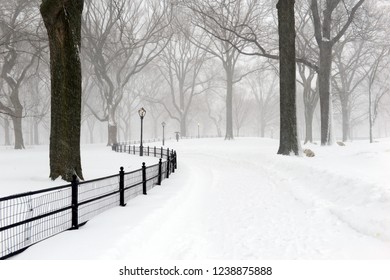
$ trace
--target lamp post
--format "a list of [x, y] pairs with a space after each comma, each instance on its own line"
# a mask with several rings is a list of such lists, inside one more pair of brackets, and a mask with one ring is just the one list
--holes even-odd
[[164, 122], [161, 123], [163, 130], [162, 143], [163, 147], [165, 144], [165, 134], [164, 130], [166, 123]]
[[140, 145], [140, 156], [143, 156], [143, 119], [146, 114], [146, 110], [142, 107], [142, 108], [138, 110], [138, 113], [140, 117], [141, 121], [141, 128]]
[[200, 124], [198, 122], [198, 138], [200, 138]]

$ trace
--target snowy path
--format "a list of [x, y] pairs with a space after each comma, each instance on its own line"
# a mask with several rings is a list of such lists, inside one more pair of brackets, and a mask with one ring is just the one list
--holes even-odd
[[[183, 142], [177, 144], [179, 159], [179, 172], [175, 174], [160, 187], [156, 187], [147, 197], [139, 197], [129, 202], [126, 208], [116, 208], [97, 217], [80, 230], [64, 233], [32, 247], [16, 259], [126, 259], [130, 258], [161, 259], [345, 259], [390, 258], [390, 242], [383, 236], [377, 236], [352, 225], [338, 214], [339, 206], [328, 199], [318, 200], [309, 191], [317, 183], [323, 187], [329, 182], [316, 173], [303, 165], [304, 158], [284, 158], [274, 155], [275, 144], [258, 147], [250, 142], [243, 146], [214, 139], [191, 147]], [[384, 207], [389, 207], [388, 200]], [[343, 207], [351, 207], [344, 203]]]

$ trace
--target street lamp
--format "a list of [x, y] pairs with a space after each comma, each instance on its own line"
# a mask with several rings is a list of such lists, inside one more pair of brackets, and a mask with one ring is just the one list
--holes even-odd
[[146, 114], [146, 110], [142, 107], [142, 108], [138, 110], [138, 113], [140, 117], [141, 121], [141, 128], [140, 145], [140, 156], [143, 156], [143, 119]]
[[163, 130], [162, 143], [163, 147], [165, 144], [165, 134], [164, 130], [166, 123], [164, 122], [161, 123]]
[[200, 128], [199, 130], [200, 124], [198, 122], [198, 138], [200, 138]]

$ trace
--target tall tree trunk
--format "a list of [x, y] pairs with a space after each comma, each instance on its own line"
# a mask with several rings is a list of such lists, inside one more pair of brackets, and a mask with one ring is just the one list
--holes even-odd
[[293, 153], [298, 156], [300, 150], [298, 141], [296, 111], [296, 85], [295, 42], [295, 30], [294, 7], [295, 1], [291, 0], [279, 0], [277, 4], [278, 14], [279, 45], [280, 61], [280, 142], [278, 154], [289, 155]]
[[226, 67], [227, 88], [226, 103], [226, 129], [225, 140], [230, 140], [234, 139], [233, 132], [233, 77], [234, 73], [233, 70], [228, 67], [227, 69]]
[[5, 138], [4, 145], [8, 146], [11, 145], [10, 136], [10, 125], [9, 120], [6, 116], [4, 119], [4, 134]]
[[350, 115], [347, 104], [343, 102], [341, 102], [342, 118], [342, 141], [345, 142], [349, 140], [350, 140]]
[[33, 128], [34, 126], [34, 145], [39, 145], [39, 125], [38, 121], [34, 121]]
[[82, 92], [81, 65], [79, 55], [79, 50], [81, 43], [81, 19], [83, 7], [83, 0], [43, 0], [40, 9], [49, 38], [50, 54], [51, 86], [51, 120], [50, 143], [50, 177], [53, 181], [60, 176], [67, 181], [71, 181], [73, 175], [77, 175], [81, 179], [83, 179], [81, 164], [80, 149], [81, 115], [81, 96]]
[[[116, 119], [116, 107], [111, 105], [109, 106], [108, 107], [108, 141], [107, 146], [111, 146], [116, 143], [118, 142], [118, 127]], [[109, 101], [110, 103], [113, 101]]]
[[107, 146], [111, 146], [116, 143], [117, 143], [118, 139], [117, 138], [117, 133], [118, 129], [116, 124], [113, 124], [115, 125], [109, 123], [108, 126], [108, 141]]
[[370, 143], [373, 143], [373, 121], [372, 104], [372, 95], [371, 86], [369, 86], [369, 139]]
[[320, 47], [319, 78], [319, 90], [320, 104], [321, 126], [321, 145], [326, 145], [331, 144], [330, 137], [331, 132], [330, 121], [330, 105], [331, 107], [330, 98], [330, 78], [332, 62], [332, 47], [329, 41], [324, 41]]
[[181, 136], [186, 137], [184, 136], [188, 136], [186, 134], [187, 130], [186, 121], [186, 116], [184, 114], [181, 116], [180, 125], [180, 132]]
[[23, 137], [22, 128], [22, 118], [21, 116], [19, 117], [13, 117], [11, 118], [13, 123], [14, 131], [15, 143], [14, 148], [17, 149], [25, 149]]
[[314, 109], [309, 107], [305, 106], [305, 140], [304, 142], [305, 144], [309, 142], [312, 143], [313, 141], [313, 135], [312, 130], [313, 132], [312, 126], [314, 114]]

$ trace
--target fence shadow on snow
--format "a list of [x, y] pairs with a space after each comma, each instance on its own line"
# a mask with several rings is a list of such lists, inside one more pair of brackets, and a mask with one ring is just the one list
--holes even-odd
[[[118, 206], [124, 207], [129, 200], [141, 194], [145, 195], [156, 185], [160, 185], [162, 181], [175, 171], [177, 164], [176, 152], [170, 149], [143, 147], [143, 155], [148, 156], [160, 157], [159, 163], [148, 167], [143, 163], [140, 169], [127, 172], [121, 167], [118, 174], [92, 180], [79, 182], [75, 175], [71, 184], [25, 193], [18, 194], [0, 198], [0, 259], [6, 259], [25, 250], [30, 246], [62, 232], [72, 229], [77, 229], [95, 216], [111, 208]], [[111, 147], [115, 152], [124, 152], [132, 154], [139, 154], [141, 147], [121, 144], [116, 144]]]

